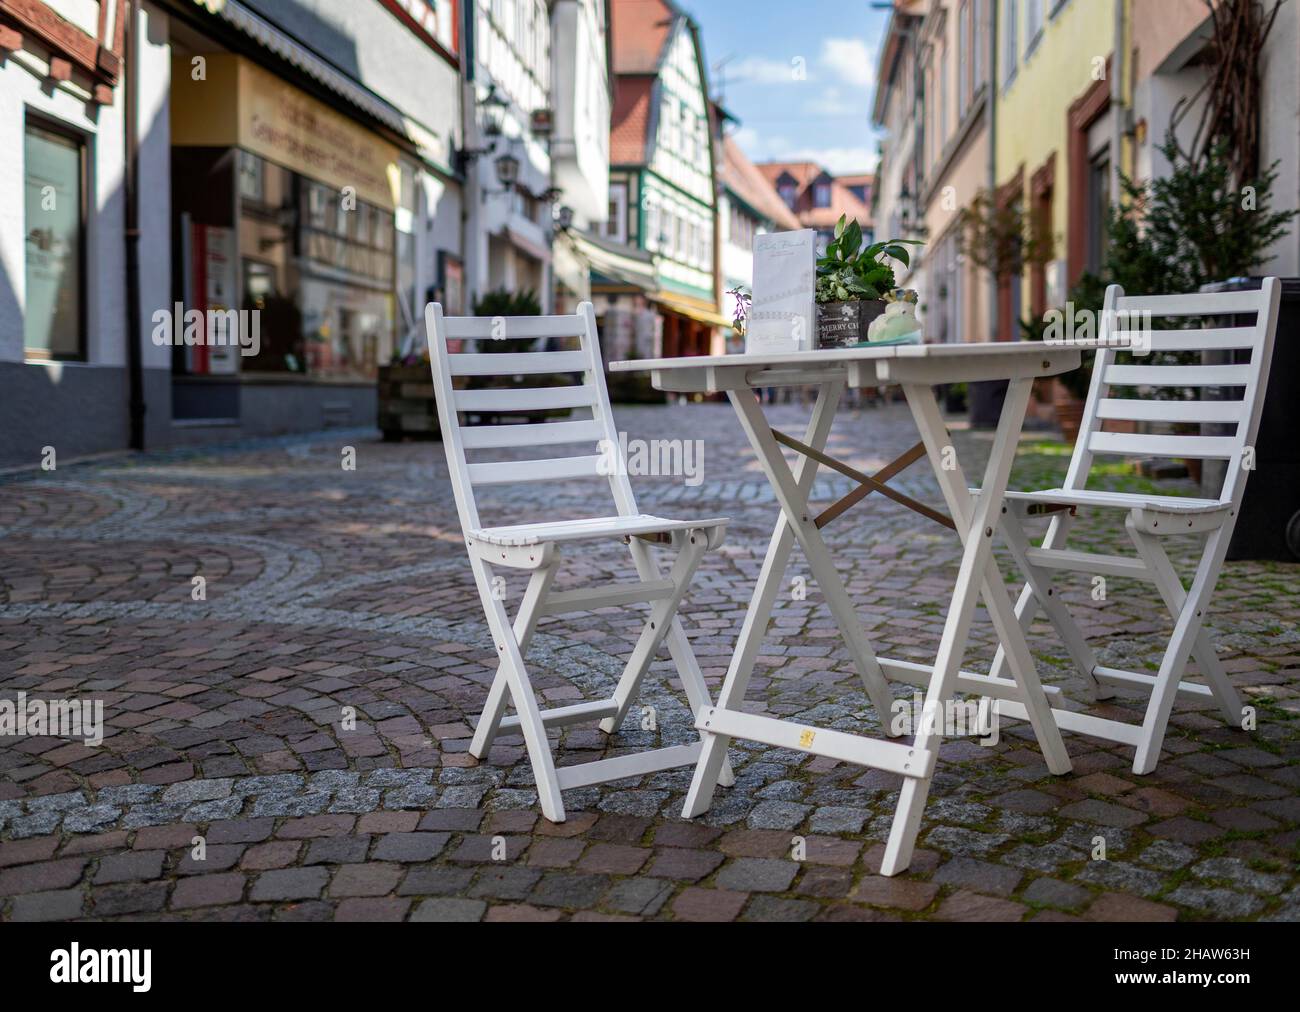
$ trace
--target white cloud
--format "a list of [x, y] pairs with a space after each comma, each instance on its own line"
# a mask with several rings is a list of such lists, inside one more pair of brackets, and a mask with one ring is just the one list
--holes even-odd
[[789, 84], [797, 80], [795, 61], [761, 56], [749, 56], [731, 63], [724, 68], [722, 72], [729, 83], [762, 84]]
[[810, 98], [804, 103], [804, 111], [810, 115], [835, 118], [861, 116], [865, 118], [868, 114], [863, 100], [859, 97], [845, 95], [839, 87], [829, 86], [812, 93]]
[[758, 131], [751, 127], [741, 126], [732, 133], [732, 139], [742, 151], [747, 153], [757, 149], [761, 142], [761, 136]]
[[879, 160], [879, 152], [875, 147], [859, 146], [819, 148], [802, 149], [793, 156], [791, 160], [806, 160], [818, 163], [835, 175], [844, 175], [874, 172]]
[[859, 87], [870, 88], [875, 84], [876, 64], [876, 50], [862, 38], [851, 37], [847, 38], [830, 38], [823, 40], [820, 60], [834, 78]]

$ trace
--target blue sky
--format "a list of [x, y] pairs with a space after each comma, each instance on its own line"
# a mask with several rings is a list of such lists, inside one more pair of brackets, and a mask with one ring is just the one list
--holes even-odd
[[869, 0], [805, 0], [782, 4], [772, 0], [678, 0], [700, 23], [714, 91], [725, 77], [725, 105], [742, 123], [735, 137], [752, 160], [813, 160], [839, 175], [874, 170], [878, 157], [878, 137], [870, 122], [878, 47], [889, 12], [873, 8]]

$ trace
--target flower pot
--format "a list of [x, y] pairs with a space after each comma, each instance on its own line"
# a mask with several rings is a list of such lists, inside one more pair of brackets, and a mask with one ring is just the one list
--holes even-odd
[[1073, 445], [1077, 441], [1084, 411], [1084, 402], [1075, 396], [1061, 383], [1057, 382], [1055, 392], [1054, 405], [1057, 422], [1066, 443]]
[[828, 349], [853, 347], [868, 340], [868, 328], [874, 320], [885, 312], [887, 304], [884, 300], [850, 300], [838, 302], [817, 303], [817, 348]]

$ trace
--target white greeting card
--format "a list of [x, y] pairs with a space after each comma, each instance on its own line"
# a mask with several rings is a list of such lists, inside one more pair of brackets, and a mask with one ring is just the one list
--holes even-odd
[[811, 350], [815, 345], [815, 230], [805, 229], [761, 235], [754, 240], [753, 300], [746, 327], [746, 353], [772, 353]]

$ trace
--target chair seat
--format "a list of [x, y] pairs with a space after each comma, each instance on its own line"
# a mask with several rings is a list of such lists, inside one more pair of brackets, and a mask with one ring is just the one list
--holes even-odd
[[710, 529], [723, 528], [728, 522], [728, 518], [714, 518], [699, 520], [673, 520], [640, 513], [639, 515], [569, 520], [559, 522], [526, 524], [471, 530], [467, 532], [470, 538], [495, 545], [508, 546], [523, 544], [564, 542], [614, 537], [642, 536], [691, 529]]
[[[1010, 491], [1004, 493], [1007, 499], [1048, 504], [1059, 504], [1072, 506], [1138, 509], [1181, 515], [1200, 515], [1229, 512], [1231, 503], [1198, 498], [1169, 496], [1155, 494], [1115, 492], [1096, 490], [1072, 490], [1050, 489], [1030, 492]], [[972, 493], [979, 494], [979, 489], [971, 489]]]

